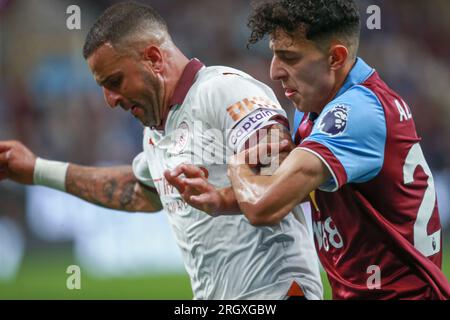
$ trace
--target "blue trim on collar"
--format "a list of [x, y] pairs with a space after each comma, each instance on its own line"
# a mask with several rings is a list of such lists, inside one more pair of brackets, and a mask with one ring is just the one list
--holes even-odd
[[376, 70], [371, 67], [362, 59], [358, 57], [352, 69], [348, 75], [343, 85], [333, 100], [337, 98], [348, 90], [352, 87], [360, 84], [366, 81]]

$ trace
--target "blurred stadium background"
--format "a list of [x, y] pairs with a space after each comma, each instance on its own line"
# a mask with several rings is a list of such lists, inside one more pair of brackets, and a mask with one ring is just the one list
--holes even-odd
[[[94, 207], [64, 194], [38, 187], [24, 187], [3, 181], [0, 185], [0, 299], [190, 299], [192, 295], [188, 278], [183, 269], [181, 258], [164, 214], [149, 215], [120, 213]], [[117, 110], [107, 110], [101, 93], [91, 76], [81, 54], [84, 37], [97, 16], [114, 1], [0, 0], [0, 139], [19, 139], [42, 157], [91, 165], [129, 164], [141, 147], [141, 127], [132, 117]], [[359, 1], [363, 22], [360, 56], [377, 69], [388, 83], [405, 97], [411, 107], [419, 133], [423, 138], [422, 146], [434, 174], [444, 233], [444, 270], [450, 279], [449, 227], [450, 223], [450, 89], [450, 2], [446, 0], [414, 0], [378, 1]], [[268, 71], [271, 55], [265, 42], [246, 50], [246, 40], [249, 33], [245, 23], [250, 10], [249, 0], [210, 1], [206, 0], [148, 0], [167, 20], [175, 41], [188, 56], [199, 58], [208, 65], [222, 64], [239, 68], [273, 86], [285, 107], [293, 113], [278, 84], [270, 81]], [[371, 3], [381, 7], [382, 30], [365, 29], [366, 9]], [[66, 27], [66, 7], [76, 3], [81, 9], [82, 29], [70, 31]], [[67, 267], [74, 264], [82, 269], [82, 289], [71, 291], [66, 289]], [[330, 298], [330, 292], [324, 275], [326, 290], [325, 298]]]

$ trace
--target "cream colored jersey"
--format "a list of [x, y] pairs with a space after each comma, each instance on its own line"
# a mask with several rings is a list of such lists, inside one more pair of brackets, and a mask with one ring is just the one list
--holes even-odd
[[210, 183], [219, 188], [229, 186], [226, 159], [240, 149], [249, 136], [275, 119], [285, 120], [286, 116], [271, 89], [243, 72], [225, 67], [200, 67], [198, 60], [192, 60], [185, 71], [175, 93], [177, 98], [169, 113], [163, 130], [146, 128], [144, 132], [143, 152], [136, 157], [133, 163], [134, 173], [141, 182], [157, 189], [182, 254], [186, 270], [190, 276], [194, 299], [284, 299], [294, 281], [299, 285], [308, 299], [322, 299], [322, 289], [316, 253], [300, 208], [296, 214], [289, 214], [275, 227], [253, 227], [243, 214], [213, 217], [186, 204], [182, 199], [177, 190], [168, 184], [163, 175], [164, 171], [173, 169], [181, 163], [192, 163], [203, 168], [208, 174]]

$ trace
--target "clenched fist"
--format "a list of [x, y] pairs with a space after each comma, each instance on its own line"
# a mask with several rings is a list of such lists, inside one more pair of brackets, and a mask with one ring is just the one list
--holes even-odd
[[17, 141], [0, 141], [0, 180], [9, 179], [22, 184], [33, 184], [33, 179], [34, 169], [37, 157], [26, 147], [21, 143]]

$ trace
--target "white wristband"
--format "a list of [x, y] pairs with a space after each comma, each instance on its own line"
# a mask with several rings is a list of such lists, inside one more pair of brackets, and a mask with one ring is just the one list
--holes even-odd
[[65, 183], [67, 171], [69, 163], [55, 161], [51, 161], [40, 158], [37, 158], [34, 171], [34, 185], [40, 185], [55, 189], [62, 191], [66, 191]]

